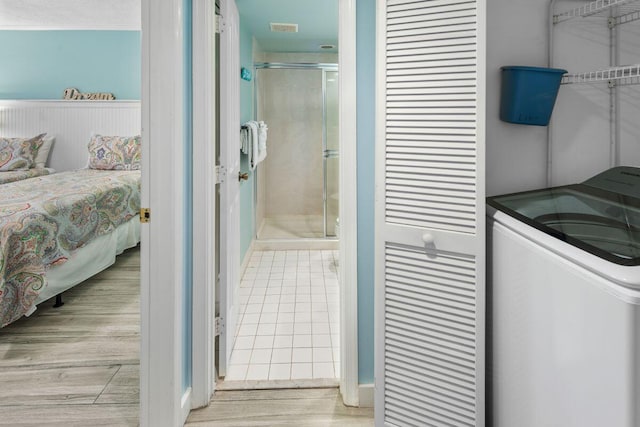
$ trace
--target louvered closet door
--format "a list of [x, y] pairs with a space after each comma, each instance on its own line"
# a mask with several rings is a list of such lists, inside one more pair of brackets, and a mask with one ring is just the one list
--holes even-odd
[[378, 0], [378, 21], [376, 215], [376, 426], [484, 426], [484, 287], [485, 275], [484, 104], [485, 0]]

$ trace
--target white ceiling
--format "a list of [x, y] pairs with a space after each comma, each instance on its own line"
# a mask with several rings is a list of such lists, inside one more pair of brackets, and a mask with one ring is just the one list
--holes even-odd
[[5, 30], [141, 30], [141, 5], [140, 0], [0, 0], [0, 29]]
[[[327, 50], [321, 49], [319, 45], [338, 45], [338, 0], [235, 0], [241, 16], [241, 26], [245, 26], [256, 39], [263, 50], [267, 52], [322, 52], [337, 53], [337, 48]], [[272, 23], [294, 23], [299, 25], [299, 33], [288, 33], [270, 32], [270, 25]]]

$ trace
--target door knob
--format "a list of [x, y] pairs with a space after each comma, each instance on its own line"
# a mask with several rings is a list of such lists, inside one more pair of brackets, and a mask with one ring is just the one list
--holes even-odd
[[422, 236], [422, 238], [423, 242], [427, 245], [432, 245], [435, 241], [435, 237], [430, 233], [424, 233]]
[[239, 172], [239, 181], [244, 181], [248, 180], [249, 176], [249, 174], [245, 172]]

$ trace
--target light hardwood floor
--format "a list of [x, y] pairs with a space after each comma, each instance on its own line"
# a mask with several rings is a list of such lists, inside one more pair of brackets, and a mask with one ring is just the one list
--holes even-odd
[[138, 426], [139, 361], [139, 249], [133, 248], [118, 257], [115, 265], [85, 282], [64, 293], [65, 306], [57, 309], [52, 308], [53, 300], [43, 302], [31, 317], [22, 319], [0, 330], [0, 425], [21, 426]]
[[337, 388], [305, 389], [222, 391], [216, 392], [209, 406], [205, 408], [192, 411], [186, 423], [187, 427], [206, 426], [217, 427], [284, 426], [307, 427], [348, 427], [373, 426], [373, 410], [369, 408], [350, 408], [343, 405]]

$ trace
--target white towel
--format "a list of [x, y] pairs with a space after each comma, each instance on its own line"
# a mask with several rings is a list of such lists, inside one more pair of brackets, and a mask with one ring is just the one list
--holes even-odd
[[259, 124], [255, 121], [250, 121], [246, 123], [249, 128], [251, 151], [249, 158], [249, 165], [251, 170], [254, 170], [258, 163], [257, 158], [259, 151], [259, 135]]
[[256, 164], [259, 163], [265, 159], [267, 155], [267, 144], [266, 146], [267, 138], [267, 134], [268, 128], [266, 124], [261, 120], [258, 124], [258, 149], [256, 159]]
[[249, 133], [247, 128], [244, 124], [241, 128], [240, 135], [240, 139], [241, 145], [240, 149], [243, 154], [249, 154]]
[[248, 162], [250, 170], [254, 170], [259, 162], [260, 162], [266, 158], [266, 146], [267, 132], [268, 128], [264, 122], [249, 121], [242, 125], [241, 132], [241, 151], [248, 156]]

